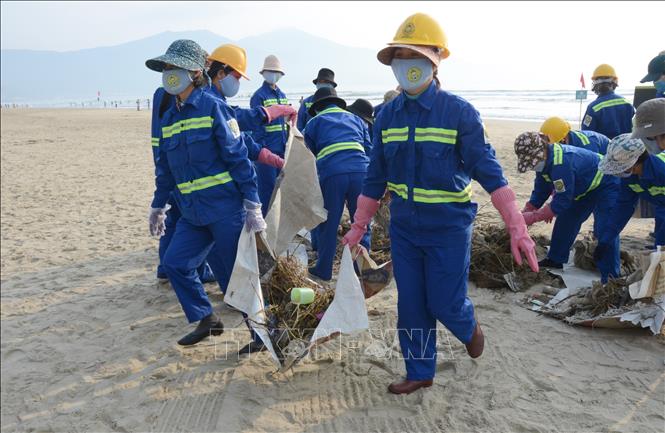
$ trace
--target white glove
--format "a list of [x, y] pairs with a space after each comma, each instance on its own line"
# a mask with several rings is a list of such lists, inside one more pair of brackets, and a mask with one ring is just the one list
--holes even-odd
[[168, 204], [163, 208], [151, 208], [149, 215], [149, 225], [150, 235], [160, 237], [165, 234], [165, 228], [166, 212], [172, 207]]
[[249, 230], [253, 232], [257, 232], [264, 231], [267, 227], [267, 225], [263, 218], [261, 208], [261, 204], [244, 199], [243, 202], [244, 209], [246, 210], [246, 218], [245, 225]]

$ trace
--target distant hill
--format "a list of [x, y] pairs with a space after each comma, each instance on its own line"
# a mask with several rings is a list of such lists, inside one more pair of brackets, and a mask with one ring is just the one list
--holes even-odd
[[[145, 68], [145, 60], [163, 53], [172, 41], [178, 39], [191, 39], [197, 41], [204, 49], [211, 51], [219, 45], [233, 41], [209, 31], [190, 31], [186, 32], [166, 32], [142, 39], [114, 46], [63, 52], [23, 50], [1, 50], [1, 72], [0, 95], [2, 102], [39, 102], [94, 99], [99, 89], [103, 99], [149, 96], [161, 82], [161, 75]], [[261, 78], [258, 72], [266, 55], [274, 54], [279, 57], [287, 74], [280, 82], [280, 86], [288, 92], [313, 90], [312, 80], [320, 67], [331, 67], [336, 73], [336, 80], [340, 85], [338, 90], [353, 90], [382, 91], [395, 86], [395, 82], [390, 69], [378, 64], [375, 50], [347, 47], [295, 29], [286, 29], [246, 38], [233, 42], [247, 49], [249, 60], [248, 71], [251, 81], [242, 80], [241, 93], [250, 93], [260, 85]]]

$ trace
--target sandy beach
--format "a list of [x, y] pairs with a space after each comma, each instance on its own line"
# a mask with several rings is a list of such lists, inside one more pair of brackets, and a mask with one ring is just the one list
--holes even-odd
[[[109, 431], [371, 432], [375, 431], [472, 432], [661, 432], [665, 425], [665, 344], [645, 330], [612, 330], [577, 328], [527, 310], [519, 304], [525, 294], [471, 287], [469, 292], [486, 336], [485, 354], [477, 360], [469, 359], [462, 344], [440, 329], [438, 371], [433, 388], [406, 396], [388, 395], [386, 386], [405, 372], [394, 336], [397, 294], [393, 285], [367, 302], [371, 332], [333, 341], [289, 372], [277, 375], [267, 352], [239, 361], [231, 353], [250, 338], [239, 314], [224, 306], [217, 285], [206, 286], [228, 330], [224, 334], [187, 349], [175, 344], [190, 329], [170, 284], [156, 281], [157, 240], [148, 235], [147, 215], [154, 185], [148, 112], [125, 110], [1, 110], [1, 378], [2, 431], [76, 432]], [[534, 123], [487, 120], [486, 127], [520, 203], [526, 202], [532, 188], [533, 174], [518, 175], [512, 146], [517, 133], [538, 128]], [[645, 245], [654, 220], [632, 220], [625, 232], [626, 245], [638, 249]], [[489, 197], [476, 183], [473, 195], [480, 206], [488, 202]], [[532, 234], [549, 234], [552, 226], [541, 223], [533, 227]], [[488, 204], [481, 212], [495, 212]], [[589, 219], [582, 232], [592, 227]]]

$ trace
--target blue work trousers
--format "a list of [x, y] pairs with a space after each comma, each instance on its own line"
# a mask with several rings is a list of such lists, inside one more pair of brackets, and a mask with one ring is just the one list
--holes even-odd
[[226, 292], [235, 260], [240, 233], [243, 227], [245, 215], [244, 211], [239, 211], [231, 217], [203, 226], [193, 225], [184, 218], [179, 219], [173, 238], [165, 255], [163, 265], [187, 318], [190, 323], [199, 321], [213, 312], [212, 306], [210, 302], [196, 270], [206, 258], [216, 277], [222, 292]]
[[[175, 233], [176, 225], [181, 216], [178, 206], [174, 200], [168, 200], [171, 207], [166, 213], [165, 228], [165, 233], [159, 240], [159, 248], [158, 252], [159, 256], [159, 264], [157, 270], [157, 278], [167, 278], [166, 273], [162, 264], [164, 255], [165, 255], [174, 233]], [[202, 282], [207, 283], [215, 280], [212, 270], [206, 261], [197, 269], [197, 271]]]
[[263, 217], [265, 217], [269, 209], [271, 197], [276, 184], [276, 180], [281, 170], [268, 165], [256, 162], [255, 165], [255, 169], [257, 176], [258, 195], [262, 205], [262, 211]]
[[[611, 210], [614, 206], [618, 195], [619, 186], [615, 184], [603, 185], [582, 199], [574, 201], [571, 207], [556, 216], [551, 238], [551, 243], [548, 256], [552, 261], [563, 264], [568, 262], [570, 250], [580, 230], [581, 226], [593, 212], [594, 216], [594, 235], [598, 239], [609, 220]], [[609, 243], [610, 249], [596, 265], [601, 273], [601, 279], [603, 283], [607, 282], [609, 276], [617, 278], [620, 274], [620, 239], [618, 235]]]
[[[327, 281], [332, 278], [332, 270], [337, 244], [337, 235], [345, 204], [348, 208], [350, 215], [355, 215], [358, 197], [361, 193], [365, 173], [350, 173], [336, 175], [325, 178], [320, 184], [324, 200], [324, 206], [328, 212], [327, 220], [319, 225], [313, 232], [318, 254], [317, 262], [313, 270], [314, 274]], [[362, 245], [369, 249], [370, 243], [370, 229], [361, 240]]]
[[[469, 270], [472, 227], [461, 228], [462, 233], [454, 233], [455, 241], [439, 246], [423, 246], [415, 244], [403, 230], [396, 230], [392, 223], [390, 229], [393, 266], [398, 294], [398, 333], [401, 349], [405, 362], [408, 380], [428, 380], [434, 377], [436, 369], [436, 321], [438, 320], [463, 343], [470, 343], [476, 324], [473, 304], [467, 296], [467, 283]], [[447, 238], [446, 234], [432, 233], [433, 237]]]

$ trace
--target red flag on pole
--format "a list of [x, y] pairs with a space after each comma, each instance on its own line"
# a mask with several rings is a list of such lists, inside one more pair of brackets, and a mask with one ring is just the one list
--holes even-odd
[[580, 77], [580, 79], [581, 85], [584, 90], [585, 87], [585, 83], [583, 73], [582, 73]]

